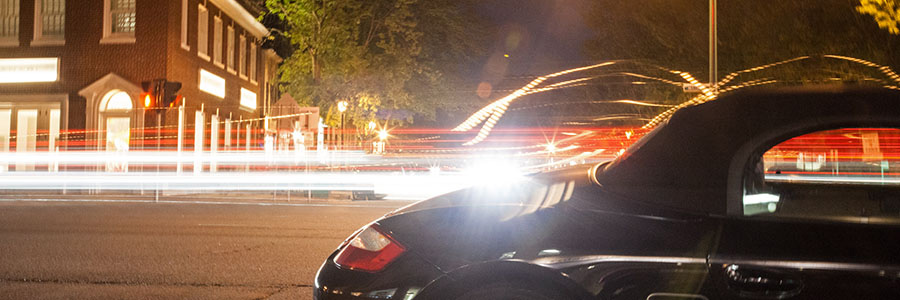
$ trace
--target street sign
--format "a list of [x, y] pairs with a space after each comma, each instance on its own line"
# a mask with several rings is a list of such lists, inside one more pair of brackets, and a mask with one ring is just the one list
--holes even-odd
[[[684, 92], [687, 93], [701, 93], [702, 89], [696, 85], [688, 83], [683, 83], [682, 86]], [[710, 88], [710, 84], [699, 84], [704, 88]]]

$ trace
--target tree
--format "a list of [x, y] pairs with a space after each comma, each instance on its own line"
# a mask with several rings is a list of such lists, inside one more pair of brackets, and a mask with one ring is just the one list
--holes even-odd
[[[900, 66], [900, 59], [893, 54], [900, 44], [900, 40], [878, 29], [876, 24], [870, 19], [859, 17], [852, 2], [845, 0], [760, 0], [756, 1], [734, 0], [718, 0], [718, 61], [720, 75], [800, 56], [830, 54], [860, 58], [891, 66]], [[589, 56], [596, 59], [619, 59], [638, 60], [677, 70], [692, 72], [696, 78], [707, 78], [708, 12], [708, 1], [682, 0], [643, 0], [621, 1], [603, 0], [595, 2], [593, 7], [586, 11], [587, 23], [597, 31], [597, 35], [587, 43], [585, 48]], [[860, 78], [859, 72], [837, 65], [792, 64], [776, 68], [764, 75], [799, 81], [838, 78], [847, 79]]]
[[389, 119], [396, 123], [411, 123], [416, 118], [433, 118], [437, 109], [451, 106], [451, 101], [432, 91], [446, 88], [447, 83], [461, 82], [456, 67], [481, 55], [483, 34], [471, 34], [470, 24], [480, 24], [468, 10], [474, 1], [428, 0], [403, 0], [381, 1], [353, 0], [330, 1], [322, 0], [266, 0], [266, 8], [288, 24], [284, 33], [294, 44], [296, 51], [281, 65], [280, 72], [283, 91], [289, 92], [304, 105], [313, 105], [326, 108], [326, 122], [334, 125], [339, 118], [335, 103], [345, 100], [351, 103], [346, 116], [355, 126], [364, 126], [374, 118]]
[[892, 34], [896, 35], [900, 34], [900, 29], [898, 29], [898, 24], [900, 24], [900, 6], [893, 0], [860, 0], [860, 4], [856, 8], [859, 13], [864, 14], [871, 15], [877, 23], [880, 28], [887, 29]]

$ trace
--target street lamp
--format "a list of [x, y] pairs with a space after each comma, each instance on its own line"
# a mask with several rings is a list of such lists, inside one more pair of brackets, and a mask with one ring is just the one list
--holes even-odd
[[374, 146], [373, 152], [377, 154], [383, 154], [385, 150], [386, 139], [387, 140], [389, 136], [389, 134], [388, 130], [383, 128], [378, 133], [378, 140], [377, 142], [373, 142], [373, 146]]
[[347, 109], [348, 105], [348, 101], [341, 101], [337, 103], [338, 107], [339, 112], [340, 110], [341, 116], [340, 138], [340, 150], [343, 150], [344, 146], [344, 113]]

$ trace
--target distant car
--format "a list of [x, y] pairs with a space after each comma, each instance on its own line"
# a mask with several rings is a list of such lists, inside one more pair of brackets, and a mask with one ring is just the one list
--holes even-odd
[[315, 299], [604, 299], [677, 300], [724, 299], [900, 299], [900, 112], [900, 91], [841, 87], [748, 90], [680, 110], [612, 161], [591, 167], [568, 169], [450, 193], [394, 211], [354, 233], [322, 264], [315, 281]]

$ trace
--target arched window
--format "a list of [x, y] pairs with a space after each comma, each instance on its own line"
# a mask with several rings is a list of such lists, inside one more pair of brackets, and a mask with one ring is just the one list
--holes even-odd
[[106, 94], [106, 95], [101, 102], [100, 109], [102, 111], [125, 110], [129, 110], [133, 108], [133, 103], [131, 97], [126, 93], [122, 91], [117, 90], [113, 90]]
[[[131, 96], [126, 92], [119, 90], [112, 90], [103, 97], [100, 103], [99, 108], [102, 118], [101, 123], [103, 126], [102, 131], [105, 136], [105, 147], [106, 151], [123, 152], [128, 151], [130, 139], [130, 130], [132, 118], [131, 111], [134, 107]], [[114, 171], [122, 171], [127, 170], [127, 164], [119, 163], [113, 163], [107, 165], [107, 170]]]

